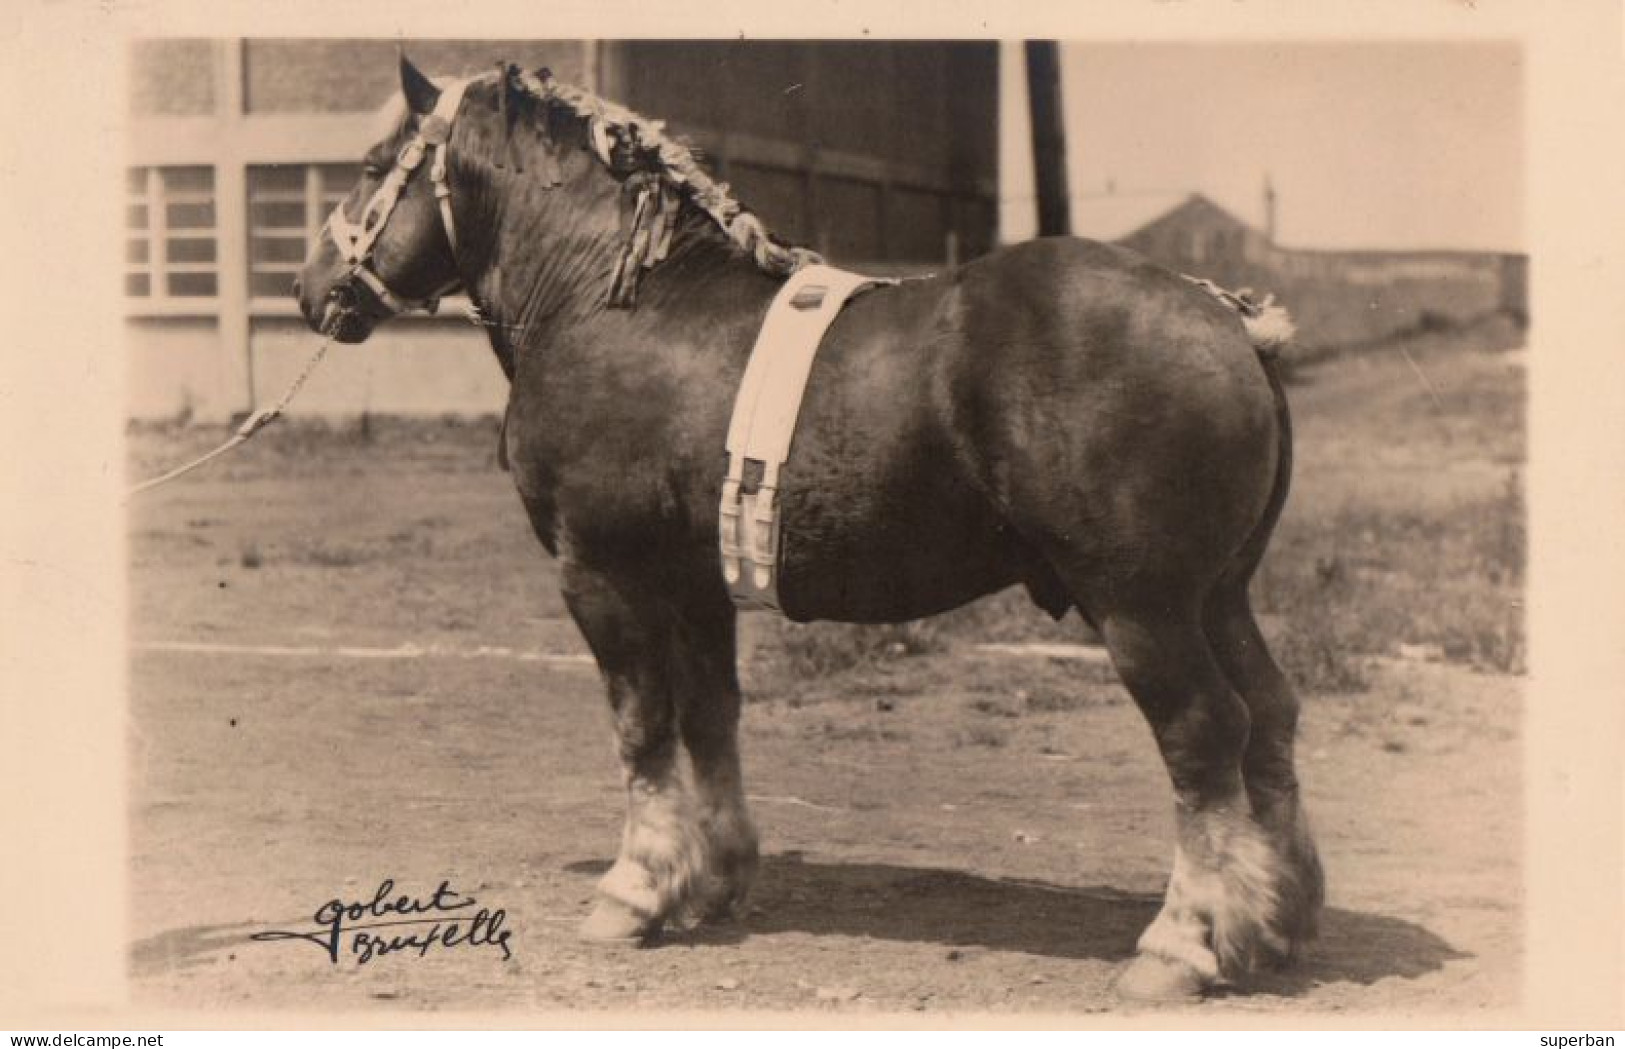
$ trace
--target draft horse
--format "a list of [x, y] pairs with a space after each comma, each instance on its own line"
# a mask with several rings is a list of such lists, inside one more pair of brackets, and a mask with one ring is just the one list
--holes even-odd
[[[815, 362], [781, 487], [783, 612], [794, 621], [894, 622], [935, 614], [1019, 582], [1053, 616], [1074, 608], [1097, 629], [1152, 731], [1173, 785], [1178, 841], [1164, 901], [1117, 986], [1129, 996], [1183, 997], [1289, 957], [1313, 935], [1323, 882], [1293, 768], [1298, 699], [1266, 649], [1247, 592], [1286, 496], [1290, 471], [1289, 413], [1259, 317], [1130, 251], [1077, 238], [1043, 238], [855, 298], [832, 326]], [[779, 242], [655, 122], [539, 73], [513, 68], [438, 86], [402, 58], [400, 115], [313, 247], [294, 290], [311, 328], [354, 344], [391, 316], [459, 288], [474, 302], [510, 387], [501, 448], [538, 540], [560, 562], [564, 598], [606, 681], [628, 795], [624, 839], [581, 931], [592, 939], [641, 940], [670, 922], [722, 918], [746, 896], [759, 853], [741, 782], [735, 611], [718, 562], [718, 507], [731, 405], [765, 310], [786, 275], [817, 256]]]

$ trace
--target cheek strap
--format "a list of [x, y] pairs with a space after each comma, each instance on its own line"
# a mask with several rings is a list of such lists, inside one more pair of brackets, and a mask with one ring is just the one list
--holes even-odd
[[447, 177], [447, 153], [452, 126], [469, 82], [461, 79], [443, 88], [433, 111], [421, 119], [417, 133], [401, 150], [391, 169], [354, 222], [345, 216], [342, 203], [333, 210], [325, 225], [326, 232], [350, 268], [350, 278], [363, 282], [392, 315], [420, 308], [432, 313], [437, 309], [439, 298], [461, 284], [454, 278], [427, 299], [408, 299], [393, 293], [371, 265], [374, 248], [413, 173], [421, 166], [428, 149], [434, 153], [430, 176], [443, 227], [455, 262], [458, 246]]

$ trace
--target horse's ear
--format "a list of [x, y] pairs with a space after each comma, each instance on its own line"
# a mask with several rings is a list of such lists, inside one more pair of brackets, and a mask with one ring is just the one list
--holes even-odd
[[410, 111], [418, 115], [425, 115], [432, 112], [438, 99], [440, 92], [428, 78], [413, 65], [403, 52], [399, 61], [402, 92]]

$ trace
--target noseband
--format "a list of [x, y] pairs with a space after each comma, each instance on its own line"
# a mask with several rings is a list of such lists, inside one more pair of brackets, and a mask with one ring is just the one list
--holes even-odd
[[459, 80], [443, 89], [432, 112], [421, 119], [416, 134], [400, 151], [392, 168], [365, 206], [358, 222], [352, 222], [344, 215], [342, 202], [330, 215], [324, 229], [350, 268], [345, 278], [334, 285], [332, 294], [341, 295], [357, 281], [363, 283], [392, 315], [419, 309], [435, 313], [441, 296], [455, 289], [461, 282], [455, 279], [425, 299], [408, 299], [393, 293], [372, 267], [372, 250], [413, 173], [420, 167], [427, 151], [434, 151], [430, 177], [448, 242], [455, 260], [457, 241], [447, 178], [447, 150], [453, 124], [469, 81]]

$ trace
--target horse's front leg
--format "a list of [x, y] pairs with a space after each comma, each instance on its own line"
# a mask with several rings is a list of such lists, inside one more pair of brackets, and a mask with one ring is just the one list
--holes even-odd
[[685, 591], [686, 604], [673, 653], [673, 685], [681, 736], [689, 754], [707, 873], [698, 902], [699, 917], [708, 920], [735, 917], [742, 908], [756, 873], [759, 841], [745, 801], [738, 737], [741, 700], [736, 661], [736, 611], [713, 571]]
[[[755, 839], [744, 811], [734, 733], [738, 712], [738, 691], [733, 668], [733, 614], [724, 594], [721, 612], [675, 587], [655, 589], [568, 563], [564, 572], [566, 603], [598, 661], [607, 687], [627, 792], [626, 822], [618, 858], [598, 885], [598, 902], [582, 927], [584, 937], [602, 940], [639, 940], [657, 933], [665, 921], [704, 917], [742, 895], [755, 866]], [[690, 797], [681, 766], [680, 739], [688, 743], [693, 759], [697, 799]]]

